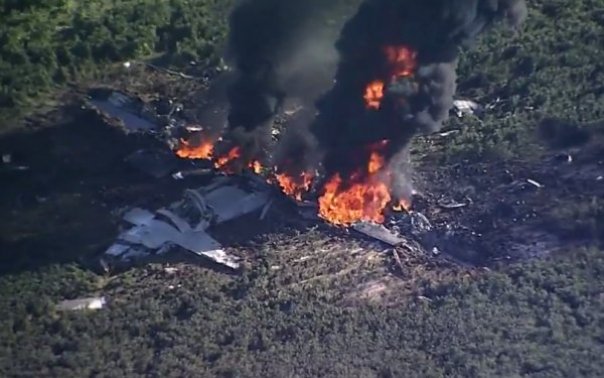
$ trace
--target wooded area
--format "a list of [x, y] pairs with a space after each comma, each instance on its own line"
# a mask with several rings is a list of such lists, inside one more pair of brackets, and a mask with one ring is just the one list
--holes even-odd
[[[0, 376], [132, 376], [284, 377], [288, 376], [381, 377], [470, 377], [517, 376], [554, 377], [604, 376], [604, 210], [602, 198], [580, 195], [581, 186], [559, 189], [568, 197], [548, 198], [538, 214], [560, 232], [592, 239], [592, 246], [565, 250], [548, 258], [475, 269], [472, 274], [445, 271], [435, 273], [428, 267], [420, 267], [412, 290], [400, 293], [395, 304], [369, 303], [346, 305], [344, 291], [365, 282], [354, 282], [356, 270], [341, 270], [345, 257], [324, 255], [304, 261], [306, 254], [332, 241], [315, 233], [270, 239], [253, 251], [255, 262], [240, 275], [229, 275], [194, 264], [178, 266], [180, 273], [171, 275], [160, 264], [138, 267], [116, 276], [97, 274], [76, 264], [55, 264], [0, 275]], [[463, 53], [459, 65], [458, 95], [492, 107], [481, 117], [450, 118], [446, 127], [456, 130], [443, 144], [417, 143], [413, 150], [420, 170], [441, 171], [478, 162], [534, 163], [537, 156], [556, 155], [560, 146], [577, 135], [601, 135], [604, 124], [604, 0], [532, 0], [526, 25], [519, 32], [502, 28], [483, 37], [472, 49]], [[201, 68], [217, 63], [232, 0], [124, 0], [79, 2], [72, 0], [0, 0], [4, 12], [0, 16], [0, 115], [21, 107], [28, 108], [72, 81], [83, 82], [115, 63], [131, 59], [157, 59], [178, 70], [190, 70], [192, 60]], [[59, 301], [101, 293], [110, 297], [108, 308], [92, 313], [58, 313], [53, 306]], [[45, 227], [77, 221], [65, 216], [49, 220]], [[549, 118], [565, 120], [561, 128], [542, 121]], [[604, 154], [595, 151], [593, 165], [602, 164]], [[590, 176], [582, 185], [603, 185]], [[332, 279], [320, 279], [340, 270], [345, 272]], [[36, 242], [31, 244], [36, 254], [45, 255]], [[54, 215], [57, 208], [47, 204], [48, 214]]]
[[192, 61], [203, 68], [216, 63], [217, 52], [224, 37], [227, 11], [230, 7], [230, 1], [211, 0], [197, 1], [175, 0], [166, 1], [156, 0], [120, 0], [109, 2], [96, 0], [83, 3], [71, 0], [45, 1], [21, 1], [3, 0], [0, 5], [4, 10], [0, 16], [0, 111], [35, 103], [41, 96], [69, 81], [92, 78], [99, 70], [106, 69], [110, 63], [142, 58], [165, 57], [167, 64], [179, 67], [188, 67]]

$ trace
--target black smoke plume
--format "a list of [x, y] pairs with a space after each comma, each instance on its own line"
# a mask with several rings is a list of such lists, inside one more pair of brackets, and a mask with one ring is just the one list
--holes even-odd
[[[447, 117], [452, 104], [456, 81], [456, 65], [460, 49], [471, 44], [479, 34], [499, 20], [506, 20], [514, 27], [519, 26], [526, 16], [526, 6], [523, 0], [366, 0], [351, 19], [346, 23], [336, 44], [339, 60], [334, 86], [316, 102], [318, 114], [307, 130], [308, 135], [301, 137], [305, 130], [296, 130], [295, 137], [284, 141], [285, 148], [278, 154], [276, 164], [293, 173], [317, 168], [317, 162], [321, 162], [326, 178], [338, 173], [345, 178], [368, 161], [367, 146], [388, 139], [386, 158], [392, 168], [398, 171], [405, 165], [408, 155], [405, 151], [412, 137], [419, 132], [437, 131]], [[416, 67], [411, 75], [392, 79], [392, 65], [385, 53], [385, 48], [404, 46], [415, 53]], [[377, 79], [385, 81], [384, 94], [379, 109], [369, 109], [363, 97], [367, 85]], [[394, 177], [395, 194], [404, 195], [409, 187], [404, 178]], [[291, 155], [297, 158], [292, 165]]]
[[[241, 0], [231, 14], [229, 21], [229, 32], [226, 59], [233, 69], [217, 86], [225, 86], [214, 92], [222, 92], [228, 103], [227, 128], [211, 134], [224, 134], [224, 150], [236, 146], [243, 152], [242, 161], [265, 160], [265, 153], [271, 142], [271, 129], [274, 118], [283, 108], [285, 101], [292, 96], [310, 105], [320, 94], [329, 88], [337, 63], [337, 56], [334, 45], [340, 30], [327, 24], [322, 16], [334, 6], [322, 0], [289, 1], [277, 0]], [[222, 128], [224, 123], [206, 116], [215, 127]]]

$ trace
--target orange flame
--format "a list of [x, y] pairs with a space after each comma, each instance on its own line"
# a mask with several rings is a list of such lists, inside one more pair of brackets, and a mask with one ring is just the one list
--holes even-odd
[[[329, 179], [323, 189], [323, 193], [319, 200], [319, 215], [328, 222], [338, 225], [349, 225], [358, 221], [369, 221], [377, 223], [383, 223], [385, 217], [384, 213], [392, 200], [390, 189], [392, 182], [392, 175], [388, 168], [382, 149], [387, 146], [388, 141], [383, 141], [369, 146], [370, 152], [366, 166], [353, 173], [346, 184], [340, 174], [336, 174]], [[402, 211], [410, 208], [410, 201], [403, 199], [393, 206], [393, 210]]]
[[380, 109], [381, 101], [384, 95], [383, 91], [384, 89], [384, 82], [379, 80], [375, 80], [370, 83], [366, 88], [364, 97], [367, 107], [371, 109]]
[[[369, 147], [369, 155], [365, 166], [361, 167], [348, 178], [344, 180], [339, 173], [334, 174], [325, 184], [319, 202], [319, 215], [328, 222], [338, 225], [349, 225], [358, 221], [370, 221], [383, 224], [386, 209], [392, 202], [390, 191], [392, 180], [391, 172], [388, 171], [385, 156], [382, 151], [389, 141], [383, 141]], [[193, 145], [190, 141], [182, 140], [176, 153], [180, 158], [199, 159], [211, 159], [216, 169], [234, 174], [232, 163], [241, 158], [243, 152], [239, 146], [232, 147], [224, 156], [214, 157], [214, 143], [209, 140], [202, 141], [199, 145]], [[306, 172], [295, 178], [287, 173], [279, 173], [268, 179], [269, 183], [278, 184], [283, 192], [301, 202], [303, 194], [309, 191], [315, 174]], [[415, 53], [405, 48], [388, 48], [385, 50], [389, 61], [393, 64], [393, 80], [398, 76], [412, 75], [415, 68]], [[384, 93], [385, 82], [376, 79], [367, 87], [364, 98], [369, 108], [379, 109]], [[263, 169], [262, 164], [256, 160], [247, 162], [247, 167], [259, 175]], [[410, 201], [401, 200], [391, 208], [395, 211], [410, 210]]]
[[[390, 76], [389, 80], [393, 81], [401, 77], [408, 77], [413, 75], [417, 67], [417, 52], [406, 46], [387, 46], [384, 50], [384, 54], [388, 63], [390, 72]], [[384, 88], [386, 85], [384, 80], [372, 80], [365, 89], [364, 99], [367, 109], [380, 110], [381, 102], [384, 96]]]
[[367, 169], [370, 174], [364, 182], [354, 183], [347, 188], [342, 187], [344, 183], [339, 173], [335, 174], [327, 183], [324, 188], [324, 193], [319, 199], [319, 215], [331, 223], [339, 225], [348, 225], [358, 221], [372, 221], [378, 223], [383, 223], [384, 219], [384, 211], [391, 200], [388, 180], [381, 176], [379, 171], [382, 167], [383, 162], [383, 158], [376, 153], [372, 153]]
[[259, 161], [255, 160], [255, 161], [250, 162], [249, 166], [248, 166], [254, 173], [259, 174], [262, 172], [263, 167], [261, 163]]
[[282, 191], [287, 195], [294, 198], [299, 201], [302, 201], [302, 195], [309, 190], [314, 176], [310, 173], [304, 172], [297, 179], [285, 173], [280, 174], [276, 174], [275, 177]]
[[215, 162], [214, 161], [214, 166], [218, 169], [222, 169], [237, 159], [241, 157], [241, 150], [238, 146], [231, 148], [227, 154], [217, 158]]
[[404, 212], [402, 211], [409, 212], [411, 209], [411, 203], [409, 200], [405, 199], [401, 199], [400, 201], [399, 199], [399, 203], [393, 206], [392, 209], [397, 212]]
[[214, 144], [211, 140], [203, 141], [200, 145], [194, 146], [189, 142], [181, 138], [179, 147], [176, 151], [177, 156], [182, 158], [195, 159], [208, 159], [212, 156], [214, 148]]
[[393, 79], [400, 77], [408, 77], [413, 75], [417, 67], [417, 52], [406, 46], [387, 46], [384, 50], [387, 59], [392, 68], [392, 75]]
[[[391, 176], [386, 167], [386, 161], [380, 150], [387, 145], [387, 140], [370, 146], [370, 152], [366, 166], [353, 174], [349, 182], [344, 182], [339, 173], [335, 174], [324, 186], [322, 195], [319, 199], [319, 215], [328, 222], [338, 225], [348, 225], [358, 221], [372, 221], [381, 224], [384, 220], [384, 213], [391, 200], [390, 188]], [[232, 148], [223, 156], [213, 157], [214, 149], [213, 142], [205, 141], [196, 146], [186, 140], [181, 140], [181, 145], [176, 152], [179, 157], [194, 159], [212, 159], [216, 169], [229, 173], [234, 173], [232, 163], [242, 157], [242, 149], [237, 146]], [[305, 172], [297, 177], [284, 173], [276, 174], [267, 181], [279, 185], [283, 193], [301, 202], [303, 194], [310, 190], [315, 175], [310, 172]], [[255, 173], [260, 174], [263, 168], [262, 164], [255, 160], [246, 165]], [[392, 208], [396, 211], [401, 211], [409, 209], [410, 205], [407, 201], [402, 200]]]
[[[238, 147], [234, 147], [223, 156], [215, 157], [214, 154], [215, 146], [213, 140], [204, 140], [200, 143], [196, 145], [181, 138], [179, 146], [175, 152], [179, 157], [189, 159], [203, 159], [214, 160], [214, 167], [219, 170], [222, 170], [228, 173], [233, 173], [229, 166], [233, 162], [242, 157], [241, 149]], [[260, 174], [263, 168], [262, 164], [256, 160], [252, 160], [247, 166], [255, 173]]]
[[366, 166], [353, 173], [348, 183], [345, 183], [340, 174], [336, 174], [329, 179], [323, 188], [324, 192], [319, 199], [319, 215], [324, 219], [332, 223], [340, 225], [347, 225], [361, 220], [382, 223], [384, 219], [384, 210], [391, 201], [391, 197], [389, 188], [390, 182], [390, 176], [385, 168], [386, 164], [385, 159], [380, 150], [387, 145], [388, 141], [383, 141], [370, 146], [370, 154]]

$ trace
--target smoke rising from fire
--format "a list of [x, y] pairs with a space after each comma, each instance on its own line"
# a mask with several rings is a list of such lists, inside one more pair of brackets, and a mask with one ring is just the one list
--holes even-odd
[[278, 0], [243, 0], [231, 15], [228, 56], [235, 69], [226, 90], [229, 106], [228, 127], [224, 136], [244, 166], [266, 160], [265, 152], [270, 143], [270, 131], [274, 118], [288, 97], [297, 97], [307, 104], [307, 109], [291, 121], [273, 157], [272, 166], [277, 169], [277, 180], [286, 193], [298, 198], [311, 187], [310, 182], [318, 170], [322, 175], [314, 180], [319, 183], [319, 212], [322, 217], [335, 224], [347, 224], [360, 220], [383, 221], [385, 208], [408, 208], [411, 191], [408, 145], [416, 134], [437, 131], [447, 118], [456, 88], [456, 67], [460, 49], [472, 44], [476, 37], [499, 20], [507, 20], [514, 28], [521, 24], [527, 13], [525, 0], [364, 0], [354, 15], [341, 27], [328, 26], [319, 21], [337, 1], [312, 0], [293, 2]]
[[[345, 25], [336, 46], [340, 58], [333, 88], [317, 101], [318, 114], [307, 130], [310, 136], [284, 143], [295, 146], [296, 156], [304, 156], [286, 169], [295, 173], [316, 169], [316, 162], [320, 162], [327, 181], [323, 195], [337, 200], [337, 194], [330, 193], [331, 182], [339, 181], [337, 190], [343, 194], [349, 187], [374, 181], [373, 174], [363, 168], [376, 152], [383, 156], [385, 177], [395, 202], [409, 193], [410, 186], [401, 167], [406, 165], [406, 149], [416, 133], [437, 131], [449, 114], [456, 87], [456, 67], [460, 48], [472, 43], [478, 35], [498, 20], [505, 19], [514, 27], [519, 26], [526, 16], [526, 6], [523, 0], [438, 0], [426, 1], [404, 0], [366, 0], [355, 15]], [[379, 151], [368, 147], [381, 141], [387, 141]], [[279, 167], [291, 161], [277, 161]], [[280, 153], [279, 158], [292, 155], [287, 153]]]
[[337, 2], [327, 2], [320, 0], [292, 1], [271, 0], [241, 0], [230, 15], [228, 41], [225, 57], [232, 70], [219, 82], [214, 92], [221, 94], [217, 98], [225, 98], [228, 103], [228, 112], [217, 110], [220, 104], [202, 114], [201, 119], [212, 135], [223, 135], [225, 148], [240, 147], [242, 151], [241, 159], [248, 161], [254, 159], [266, 160], [265, 152], [271, 143], [271, 128], [275, 115], [282, 110], [286, 100], [293, 98], [311, 108], [314, 100], [330, 87], [338, 59], [334, 44], [339, 32], [337, 23], [328, 23], [325, 16]]

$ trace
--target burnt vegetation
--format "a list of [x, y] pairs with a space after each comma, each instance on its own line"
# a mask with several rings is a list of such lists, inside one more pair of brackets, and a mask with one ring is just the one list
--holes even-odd
[[[604, 0], [529, 0], [528, 16], [520, 32], [499, 25], [462, 51], [457, 68], [457, 97], [475, 100], [486, 108], [479, 116], [450, 117], [443, 125], [442, 134], [415, 138], [409, 147], [417, 188], [424, 196], [415, 203], [434, 223], [454, 223], [460, 219], [486, 235], [496, 235], [478, 248], [461, 245], [457, 259], [475, 266], [442, 261], [433, 256], [400, 255], [398, 261], [345, 234], [327, 235], [316, 229], [269, 234], [234, 246], [247, 256], [244, 270], [235, 276], [195, 263], [154, 264], [137, 267], [125, 271], [97, 273], [81, 263], [105, 248], [117, 234], [110, 211], [125, 206], [159, 207], [178, 197], [185, 185], [142, 177], [122, 166], [125, 153], [152, 142], [135, 137], [124, 139], [76, 102], [54, 104], [52, 113], [32, 114], [29, 107], [70, 91], [67, 83], [83, 86], [98, 81], [142, 95], [167, 94], [193, 108], [205, 86], [203, 80], [186, 80], [141, 68], [124, 71], [121, 63], [126, 60], [148, 61], [200, 78], [218, 62], [233, 1], [90, 1], [86, 3], [0, 0], [0, 120], [26, 112], [26, 122], [2, 123], [0, 153], [11, 153], [12, 163], [30, 166], [30, 173], [1, 170], [0, 227], [0, 376], [217, 376], [222, 377], [299, 376], [390, 377], [413, 376], [508, 376], [567, 377], [604, 375], [604, 199], [602, 172], [604, 131]], [[526, 224], [557, 236], [565, 246], [549, 254], [518, 258], [513, 250], [497, 250], [508, 241], [537, 237]], [[108, 297], [108, 307], [96, 312], [58, 313], [54, 306], [59, 300], [99, 294]], [[336, 24], [353, 13], [360, 0], [341, 1], [331, 7], [325, 19]], [[459, 210], [444, 210], [433, 205], [443, 197], [473, 201]], [[227, 230], [224, 240], [238, 236]]]

